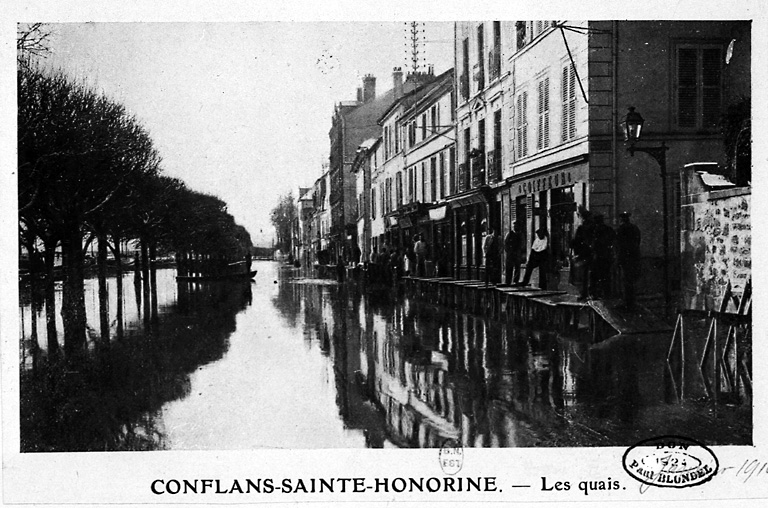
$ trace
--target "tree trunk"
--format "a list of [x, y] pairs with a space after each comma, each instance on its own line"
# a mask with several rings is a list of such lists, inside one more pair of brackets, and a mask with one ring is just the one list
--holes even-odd
[[151, 299], [152, 319], [158, 319], [158, 304], [157, 300], [158, 296], [157, 292], [156, 269], [157, 248], [155, 242], [152, 242], [149, 247], [150, 261], [150, 283]]
[[149, 263], [148, 244], [146, 239], [141, 239], [141, 257], [142, 285], [142, 289], [144, 304], [144, 319], [145, 323], [148, 323], [150, 316], [150, 286]]
[[57, 242], [53, 241], [46, 241], [44, 255], [45, 268], [44, 287], [44, 297], [46, 313], [47, 335], [47, 342], [49, 355], [58, 351], [58, 339], [56, 321], [55, 282], [55, 276], [54, 272], [55, 266], [55, 251]]
[[114, 246], [112, 249], [116, 265], [116, 280], [117, 302], [116, 317], [117, 323], [117, 338], [118, 340], [122, 339], [123, 333], [123, 274], [121, 248], [121, 238], [117, 236], [113, 237]]
[[65, 276], [63, 289], [62, 315], [64, 323], [64, 340], [66, 353], [76, 353], [84, 347], [86, 340], [86, 316], [84, 294], [84, 257], [82, 249], [82, 237], [78, 225], [71, 225], [66, 228], [62, 244], [64, 259]]
[[97, 259], [98, 281], [98, 294], [100, 322], [100, 335], [103, 343], [108, 343], [110, 339], [109, 326], [109, 315], [107, 277], [107, 238], [105, 234], [99, 233], [97, 237], [98, 244]]

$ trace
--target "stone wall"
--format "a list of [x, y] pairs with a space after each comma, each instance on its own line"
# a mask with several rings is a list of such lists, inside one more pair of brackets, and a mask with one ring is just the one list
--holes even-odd
[[[682, 308], [693, 309], [718, 310], [729, 282], [734, 293], [740, 296], [751, 277], [751, 187], [723, 190], [708, 190], [683, 197], [683, 228], [681, 237], [682, 279]], [[734, 311], [732, 302], [728, 309]]]

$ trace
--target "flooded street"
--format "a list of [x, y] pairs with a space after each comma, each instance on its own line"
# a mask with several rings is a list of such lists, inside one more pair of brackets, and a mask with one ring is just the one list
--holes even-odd
[[28, 301], [21, 306], [21, 439], [23, 451], [195, 449], [438, 447], [449, 437], [477, 447], [588, 446], [630, 445], [652, 435], [674, 434], [685, 428], [685, 434], [708, 444], [743, 444], [751, 442], [750, 407], [719, 406], [697, 401], [676, 402], [667, 374], [666, 357], [669, 341], [642, 336], [592, 346], [540, 330], [515, 329], [504, 323], [409, 299], [393, 289], [301, 277], [298, 271], [270, 262], [256, 262], [256, 282], [177, 284], [172, 269], [157, 270], [157, 306], [147, 305], [146, 292], [133, 284], [133, 274], [123, 277], [124, 300], [117, 300], [114, 279], [110, 279], [110, 340], [97, 335], [99, 319], [93, 278], [86, 282], [90, 337], [87, 357], [75, 365], [46, 352], [44, 312], [37, 311], [35, 326]]

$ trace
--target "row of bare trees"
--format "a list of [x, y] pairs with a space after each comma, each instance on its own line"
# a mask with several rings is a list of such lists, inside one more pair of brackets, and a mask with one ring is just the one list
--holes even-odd
[[122, 245], [134, 240], [140, 246], [142, 271], [149, 273], [149, 260], [155, 258], [158, 252], [190, 252], [206, 255], [244, 256], [252, 246], [248, 233], [227, 211], [226, 203], [216, 197], [190, 190], [180, 180], [163, 175], [160, 168], [161, 160], [146, 129], [122, 105], [57, 71], [51, 71], [28, 62], [18, 67], [18, 194], [20, 243], [32, 259], [39, 258], [41, 263], [30, 263], [30, 280], [41, 286], [45, 306], [49, 352], [58, 347], [55, 312], [54, 270], [57, 250], [61, 252], [64, 277], [61, 312], [63, 317], [65, 350], [82, 350], [86, 340], [86, 314], [84, 287], [87, 249], [93, 244], [97, 247], [97, 269], [101, 297], [106, 295], [108, 249], [112, 251], [117, 269], [118, 291], [121, 291]]

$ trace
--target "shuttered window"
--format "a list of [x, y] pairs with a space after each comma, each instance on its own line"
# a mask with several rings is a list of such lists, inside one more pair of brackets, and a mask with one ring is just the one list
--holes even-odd
[[439, 169], [440, 177], [439, 175], [440, 185], [440, 190], [439, 195], [442, 200], [446, 195], [446, 189], [448, 188], [448, 184], [446, 170], [446, 162], [445, 151], [439, 153]]
[[371, 205], [371, 219], [375, 219], [376, 217], [376, 208], [377, 204], [376, 199], [376, 189], [375, 187], [371, 189], [371, 195], [370, 199]]
[[572, 64], [569, 63], [563, 67], [562, 72], [561, 94], [562, 106], [561, 140], [565, 142], [575, 137], [576, 133], [576, 75]]
[[722, 49], [719, 45], [685, 44], [677, 47], [676, 84], [676, 97], [677, 127], [685, 129], [710, 129], [716, 127], [721, 113], [722, 99]]
[[517, 148], [517, 158], [520, 159], [528, 155], [527, 134], [528, 127], [527, 120], [527, 91], [523, 91], [517, 96], [516, 113], [516, 124], [517, 130], [516, 134]]
[[547, 77], [538, 82], [538, 98], [537, 107], [538, 119], [537, 142], [537, 150], [541, 150], [549, 147], [550, 143], [549, 127], [550, 123], [549, 114], [549, 78]]
[[430, 161], [430, 201], [434, 203], [437, 199], [437, 157], [432, 157]]

